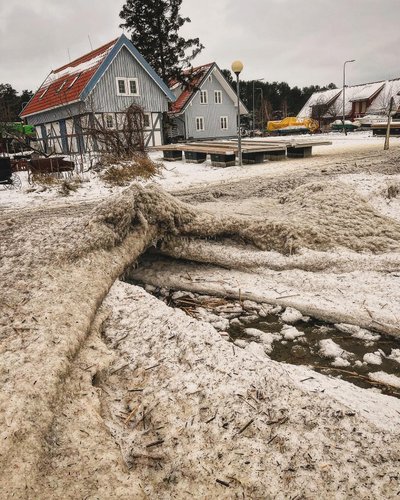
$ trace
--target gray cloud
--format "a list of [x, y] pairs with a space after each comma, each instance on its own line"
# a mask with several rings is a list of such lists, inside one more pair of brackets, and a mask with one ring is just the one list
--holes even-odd
[[[398, 27], [400, 0], [263, 0], [183, 0], [182, 13], [192, 18], [192, 23], [186, 25], [183, 32], [184, 36], [199, 36], [206, 48], [195, 62], [201, 64], [215, 60], [222, 68], [229, 67], [233, 60], [240, 58], [244, 64], [243, 79], [264, 78], [270, 81], [286, 81], [292, 85], [325, 84], [331, 82], [341, 85], [343, 60], [355, 58], [357, 62], [348, 67], [348, 84], [400, 77], [400, 31]], [[95, 48], [121, 34], [118, 15], [124, 0], [36, 0], [32, 3], [0, 0], [0, 37], [2, 47], [0, 65], [0, 82], [8, 82], [19, 90], [37, 88], [50, 70], [68, 62], [68, 48], [73, 59], [90, 50], [88, 33]]]

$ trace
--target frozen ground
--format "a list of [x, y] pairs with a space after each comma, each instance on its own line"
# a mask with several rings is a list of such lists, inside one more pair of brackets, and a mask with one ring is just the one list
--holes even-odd
[[[138, 287], [116, 281], [149, 247], [163, 240], [160, 250], [173, 257], [192, 261], [139, 269], [147, 281], [170, 287], [282, 305], [322, 319], [398, 336], [400, 257], [400, 227], [398, 186], [400, 147], [394, 139], [390, 152], [382, 152], [382, 140], [359, 136], [336, 141], [333, 148], [317, 149], [313, 158], [218, 170], [207, 165], [169, 164], [158, 184], [174, 192], [174, 198], [151, 186], [111, 191], [95, 180], [65, 199], [54, 192], [17, 193], [0, 190], [1, 227], [0, 368], [0, 489], [5, 498], [266, 498], [393, 498], [400, 491], [398, 476], [400, 401], [299, 367], [272, 362], [256, 345], [242, 350], [227, 343], [211, 325], [171, 309]], [[377, 372], [380, 383], [397, 382], [386, 374]]]
[[[242, 167], [217, 168], [212, 166], [209, 160], [203, 164], [190, 164], [183, 162], [165, 163], [165, 168], [159, 177], [154, 180], [158, 185], [169, 191], [175, 191], [196, 185], [217, 184], [248, 178], [285, 176], [304, 171], [311, 171], [323, 162], [325, 166], [333, 166], [341, 161], [344, 154], [347, 159], [353, 155], [359, 158], [364, 153], [371, 157], [381, 157], [384, 139], [373, 136], [368, 132], [350, 134], [346, 137], [333, 133], [314, 136], [310, 140], [328, 140], [333, 142], [332, 146], [320, 146], [313, 148], [313, 158], [303, 159], [293, 159], [286, 161], [270, 162]], [[26, 172], [19, 172], [23, 184], [22, 191], [6, 190], [0, 186], [0, 207], [7, 208], [45, 205], [49, 202], [63, 204], [64, 202], [57, 189], [49, 189], [43, 190], [39, 187], [29, 186]], [[79, 176], [82, 181], [81, 187], [75, 192], [71, 192], [68, 199], [72, 201], [83, 202], [97, 202], [106, 197], [120, 192], [123, 188], [116, 187], [112, 188], [105, 186], [96, 173], [91, 171], [87, 171]], [[391, 138], [392, 149], [400, 147], [400, 138]], [[162, 159], [162, 153], [151, 153], [153, 159]], [[290, 136], [286, 138], [274, 137], [273, 141], [290, 140]], [[296, 140], [306, 140], [305, 136], [292, 136]], [[86, 170], [89, 164], [89, 159], [84, 166]]]

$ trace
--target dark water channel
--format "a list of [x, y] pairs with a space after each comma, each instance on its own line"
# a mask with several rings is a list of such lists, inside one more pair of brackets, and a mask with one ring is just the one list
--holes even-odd
[[[286, 324], [282, 315], [283, 311], [279, 306], [273, 310], [272, 306], [266, 305], [273, 312], [260, 312], [260, 310], [237, 301], [187, 292], [178, 292], [128, 280], [132, 284], [144, 287], [147, 291], [166, 303], [170, 307], [181, 309], [189, 315], [203, 321], [209, 321], [220, 333], [228, 341], [243, 348], [250, 342], [257, 342], [263, 344], [263, 332], [269, 340], [274, 334], [274, 341], [267, 346], [266, 352], [270, 358], [276, 361], [305, 366], [324, 374], [343, 379], [365, 389], [373, 389], [388, 395], [400, 398], [400, 388], [388, 384], [373, 380], [371, 374], [379, 372], [400, 377], [400, 360], [388, 359], [393, 350], [400, 350], [400, 341], [395, 338], [363, 330], [359, 332], [347, 331], [343, 325], [338, 328], [334, 325], [321, 322], [311, 318], [303, 318], [290, 325]], [[333, 346], [339, 353], [338, 358], [320, 347], [325, 344]], [[372, 357], [378, 364], [368, 361], [368, 355]], [[285, 334], [285, 332], [294, 332], [295, 337]], [[253, 331], [247, 329], [254, 329], [258, 331], [255, 336]], [[345, 352], [343, 356], [339, 355], [341, 351]], [[367, 354], [367, 361], [363, 358]]]
[[[296, 329], [305, 334], [292, 340], [275, 340], [272, 345], [272, 351], [269, 355], [272, 360], [298, 365], [305, 365], [321, 373], [341, 378], [363, 388], [379, 388], [382, 393], [394, 396], [400, 397], [400, 389], [379, 384], [368, 377], [369, 373], [382, 371], [389, 374], [400, 376], [400, 363], [386, 357], [391, 355], [392, 349], [400, 349], [400, 343], [390, 337], [381, 335], [375, 340], [365, 340], [356, 338], [339, 330], [332, 325], [310, 319], [306, 322], [301, 320], [295, 324]], [[232, 325], [228, 331], [232, 339], [256, 340], [245, 333], [246, 328], [254, 328], [264, 332], [276, 333], [282, 330], [282, 322], [278, 314], [271, 314], [264, 318], [258, 318], [243, 325]], [[349, 360], [350, 366], [344, 367], [337, 367], [331, 366], [332, 359], [327, 358], [320, 353], [320, 340], [331, 339], [345, 351], [353, 354]], [[379, 348], [385, 354], [381, 356], [382, 364], [376, 365], [363, 363], [363, 358], [365, 354], [376, 352]]]

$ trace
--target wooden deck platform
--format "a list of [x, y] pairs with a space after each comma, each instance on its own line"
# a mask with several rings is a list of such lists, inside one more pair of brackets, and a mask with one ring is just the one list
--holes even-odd
[[[178, 161], [183, 159], [184, 152], [186, 162], [193, 163], [202, 163], [206, 161], [208, 155], [210, 155], [212, 164], [216, 166], [224, 167], [236, 165], [236, 158], [238, 155], [238, 142], [231, 140], [224, 140], [220, 141], [204, 141], [172, 144], [153, 147], [149, 150], [163, 151], [164, 160], [169, 161]], [[303, 158], [312, 156], [312, 146], [331, 145], [331, 141], [301, 141], [297, 140], [277, 141], [266, 139], [268, 140], [242, 140], [242, 158], [244, 164], [257, 163], [262, 163], [266, 160], [274, 161], [286, 158]]]

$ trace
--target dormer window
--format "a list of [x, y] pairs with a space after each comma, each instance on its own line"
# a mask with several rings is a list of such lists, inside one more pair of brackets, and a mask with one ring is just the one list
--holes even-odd
[[208, 104], [208, 94], [207, 90], [202, 90], [204, 91], [200, 91], [200, 104]]

